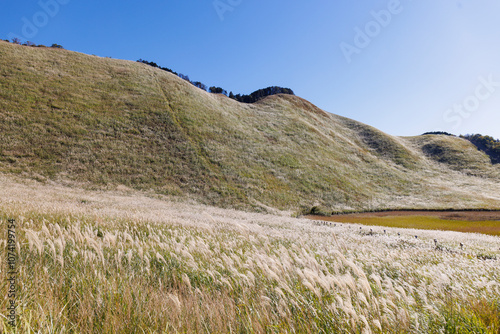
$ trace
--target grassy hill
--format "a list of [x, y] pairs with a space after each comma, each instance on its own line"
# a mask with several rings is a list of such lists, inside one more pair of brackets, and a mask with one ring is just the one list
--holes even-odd
[[480, 151], [469, 141], [465, 139], [457, 137], [441, 135], [425, 135], [411, 138], [410, 141], [414, 142], [427, 157], [435, 161], [443, 164], [454, 170], [462, 171], [474, 175], [483, 175], [492, 170], [490, 160], [487, 155]]
[[264, 211], [268, 207], [295, 211], [316, 206], [331, 210], [367, 210], [387, 208], [500, 208], [500, 166], [491, 164], [486, 155], [465, 140], [453, 137], [427, 136], [407, 138], [393, 137], [364, 124], [323, 111], [300, 97], [285, 95], [271, 96], [253, 104], [243, 104], [221, 95], [209, 94], [172, 74], [140, 63], [96, 57], [60, 49], [27, 47], [0, 42], [0, 171], [7, 175], [14, 174], [39, 180], [69, 183], [92, 188], [113, 188], [124, 186], [157, 194], [186, 197], [207, 204]]

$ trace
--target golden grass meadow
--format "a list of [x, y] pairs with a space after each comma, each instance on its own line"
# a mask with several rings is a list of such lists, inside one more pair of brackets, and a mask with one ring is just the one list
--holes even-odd
[[[11, 218], [17, 221], [18, 287], [18, 333], [395, 333], [498, 333], [500, 329], [500, 271], [498, 265], [500, 242], [498, 237], [477, 234], [363, 226], [358, 224], [330, 223], [290, 217], [290, 213], [259, 214], [179, 202], [125, 189], [114, 192], [81, 190], [1, 176], [0, 190], [3, 199], [0, 205], [2, 227]], [[2, 233], [2, 269], [0, 281], [6, 285], [5, 257], [6, 236]], [[0, 323], [2, 333], [12, 333], [4, 314]], [[7, 300], [3, 298], [0, 307], [4, 313]]]

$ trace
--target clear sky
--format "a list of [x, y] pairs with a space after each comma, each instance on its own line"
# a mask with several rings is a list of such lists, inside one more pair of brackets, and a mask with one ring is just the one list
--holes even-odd
[[384, 0], [360, 1], [350, 0], [283, 1], [245, 0], [177, 0], [149, 1], [43, 0], [39, 1], [5, 0], [0, 3], [0, 35], [2, 39], [15, 35], [38, 44], [58, 43], [70, 50], [128, 60], [146, 59], [187, 75], [194, 80], [244, 94], [272, 85], [292, 88], [295, 93], [329, 112], [349, 117], [376, 127], [392, 135], [417, 135], [427, 131], [443, 130], [457, 134], [480, 133], [500, 138], [500, 2], [496, 0]]

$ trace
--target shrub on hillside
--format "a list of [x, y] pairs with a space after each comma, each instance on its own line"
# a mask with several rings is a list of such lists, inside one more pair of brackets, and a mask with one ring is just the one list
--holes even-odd
[[213, 86], [209, 88], [209, 92], [211, 93], [218, 94], [223, 94], [227, 96], [228, 95], [226, 90], [222, 89], [224, 88], [218, 87]]
[[284, 94], [295, 95], [292, 89], [275, 86], [271, 86], [266, 88], [255, 91], [249, 95], [242, 95], [238, 94], [233, 98], [236, 100], [243, 103], [253, 103], [258, 101], [268, 96], [279, 94]]
[[205, 91], [207, 90], [207, 86], [204, 84], [198, 81], [191, 81], [191, 82], [194, 86], [199, 88]]
[[139, 59], [137, 62], [146, 64], [153, 67], [158, 68], [165, 71], [169, 72], [173, 74], [177, 75], [179, 74], [169, 68], [159, 66], [157, 63], [148, 61], [147, 60]]
[[327, 210], [327, 209], [320, 206], [314, 206], [308, 209], [306, 208], [302, 210], [302, 214], [305, 215], [327, 216], [331, 216], [332, 212], [331, 210]]
[[432, 132], [426, 132], [421, 135], [439, 135], [452, 136], [456, 136], [452, 134], [447, 132], [441, 131], [434, 131]]

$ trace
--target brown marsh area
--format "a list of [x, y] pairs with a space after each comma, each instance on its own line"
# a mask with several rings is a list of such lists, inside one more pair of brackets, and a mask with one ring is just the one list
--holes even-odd
[[500, 236], [500, 211], [387, 211], [385, 212], [371, 212], [334, 215], [330, 217], [318, 216], [308, 216], [309, 219], [320, 220], [344, 223], [354, 223], [368, 225], [409, 228], [452, 231], [473, 233], [477, 233]]

